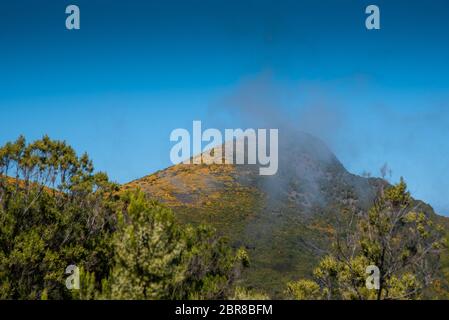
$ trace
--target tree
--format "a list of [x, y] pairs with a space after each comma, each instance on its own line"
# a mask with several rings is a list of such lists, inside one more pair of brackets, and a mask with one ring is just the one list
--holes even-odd
[[[336, 233], [332, 252], [323, 258], [313, 273], [313, 280], [301, 280], [287, 284], [287, 291], [291, 297], [298, 299], [416, 299], [422, 297], [425, 291], [434, 286], [439, 266], [439, 256], [444, 245], [443, 232], [442, 228], [435, 225], [431, 218], [423, 212], [419, 212], [419, 206], [415, 206], [405, 183], [402, 178], [400, 183], [385, 190], [381, 188], [380, 194], [374, 205], [369, 211], [358, 216], [354, 213], [349, 217], [347, 226]], [[379, 271], [377, 288], [368, 288], [366, 284], [368, 275], [367, 270], [368, 266]]]
[[208, 300], [215, 299], [227, 299], [233, 294], [235, 285], [240, 276], [242, 269], [250, 267], [250, 262], [248, 254], [244, 248], [240, 248], [236, 251], [231, 248], [225, 238], [217, 236], [216, 232], [210, 227], [203, 225], [196, 227], [190, 227], [186, 229], [187, 250], [185, 251], [184, 260], [187, 264], [187, 272], [184, 280], [176, 289], [174, 298], [179, 299], [203, 299]]
[[64, 142], [51, 140], [47, 136], [28, 145], [23, 137], [19, 137], [15, 142], [5, 144], [0, 151], [0, 297], [14, 299], [37, 299], [41, 298], [60, 299], [71, 296], [65, 287], [65, 270], [68, 265], [75, 264], [101, 276], [106, 276], [111, 258], [109, 239], [115, 227], [115, 221], [113, 205], [114, 194], [119, 188], [114, 184], [109, 182], [106, 173], [96, 173], [86, 153], [79, 158], [73, 149]]
[[[141, 191], [124, 192], [103, 173], [95, 173], [92, 163], [86, 154], [79, 157], [73, 149], [64, 142], [52, 140], [46, 136], [28, 145], [23, 137], [0, 148], [0, 298], [5, 299], [224, 299], [231, 296], [242, 268], [249, 265], [248, 255], [244, 249], [235, 250], [210, 227], [181, 225], [176, 222], [172, 211], [154, 201], [148, 200]], [[64, 271], [72, 264], [79, 268], [80, 290], [68, 290], [65, 285], [67, 276]]]
[[111, 290], [111, 299], [168, 299], [174, 287], [183, 280], [186, 269], [186, 265], [182, 263], [182, 253], [185, 248], [185, 244], [181, 230], [174, 222], [174, 218], [170, 210], [147, 200], [142, 192], [129, 194], [129, 204], [125, 213], [119, 217], [119, 228], [114, 237], [115, 265], [112, 271], [110, 280]]
[[234, 253], [223, 238], [218, 237], [212, 229], [204, 226], [195, 227], [178, 225], [171, 210], [153, 201], [148, 200], [140, 190], [136, 190], [123, 195], [124, 209], [118, 220], [118, 229], [114, 236], [115, 263], [108, 279], [103, 281], [104, 287], [99, 297], [110, 299], [224, 299], [230, 294], [241, 267], [247, 264], [248, 258], [245, 251], [241, 250]]

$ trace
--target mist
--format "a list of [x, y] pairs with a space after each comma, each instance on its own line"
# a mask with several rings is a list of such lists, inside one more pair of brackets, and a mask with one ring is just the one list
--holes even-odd
[[[226, 127], [243, 128], [272, 128], [279, 129], [279, 175], [267, 181], [268, 191], [276, 193], [283, 189], [281, 176], [285, 175], [308, 181], [312, 192], [317, 187], [315, 182], [322, 178], [309, 168], [291, 164], [297, 151], [306, 150], [321, 160], [329, 163], [340, 161], [347, 170], [354, 174], [360, 175], [364, 172], [368, 172], [374, 177], [379, 177], [381, 166], [387, 162], [393, 175], [388, 177], [391, 183], [397, 182], [402, 175], [406, 180], [413, 196], [432, 205], [438, 213], [448, 215], [449, 204], [447, 198], [448, 183], [447, 174], [449, 167], [449, 148], [441, 137], [449, 137], [449, 116], [446, 102], [428, 98], [414, 99], [415, 103], [408, 109], [398, 108], [398, 97], [392, 94], [378, 95], [373, 99], [373, 93], [369, 83], [358, 77], [340, 82], [319, 84], [315, 82], [300, 81], [296, 82], [277, 79], [268, 71], [253, 77], [247, 77], [220, 99], [211, 105], [210, 115], [213, 122]], [[319, 140], [306, 138], [308, 133]], [[351, 91], [351, 84], [355, 87]]]

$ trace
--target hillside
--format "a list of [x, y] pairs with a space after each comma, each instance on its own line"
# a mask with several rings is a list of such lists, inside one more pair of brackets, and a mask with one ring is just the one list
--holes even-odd
[[[187, 223], [207, 223], [212, 225], [223, 235], [229, 238], [233, 246], [245, 246], [250, 254], [252, 266], [243, 278], [245, 285], [266, 291], [273, 297], [281, 297], [287, 281], [304, 276], [308, 276], [319, 258], [329, 246], [329, 238], [332, 234], [336, 219], [346, 211], [367, 209], [371, 204], [383, 180], [375, 178], [365, 178], [349, 173], [330, 150], [319, 140], [305, 133], [298, 133], [294, 138], [280, 146], [279, 172], [274, 176], [260, 176], [257, 165], [195, 165], [179, 164], [124, 185], [125, 189], [139, 187], [151, 197], [159, 200], [175, 210], [178, 220]], [[448, 219], [436, 216], [431, 207], [420, 202], [420, 209], [446, 224]], [[222, 157], [222, 148], [216, 148], [213, 155]]]

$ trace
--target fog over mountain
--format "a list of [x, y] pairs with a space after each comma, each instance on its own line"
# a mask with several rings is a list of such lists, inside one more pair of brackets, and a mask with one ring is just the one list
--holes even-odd
[[[288, 138], [279, 138], [279, 170], [275, 176], [259, 176], [258, 165], [190, 164], [179, 164], [126, 184], [124, 189], [140, 188], [150, 197], [159, 200], [175, 210], [177, 219], [184, 223], [205, 223], [213, 225], [219, 233], [230, 239], [232, 245], [236, 247], [245, 246], [249, 251], [253, 266], [244, 276], [243, 280], [248, 286], [262, 289], [277, 297], [282, 296], [282, 284], [301, 276], [308, 276], [318, 258], [328, 250], [330, 238], [335, 226], [334, 223], [348, 211], [355, 212], [366, 210], [372, 205], [381, 185], [387, 184], [384, 180], [377, 178], [366, 178], [349, 173], [338, 159], [321, 140], [309, 134], [299, 131], [289, 131]], [[421, 202], [417, 202], [419, 208], [436, 219], [443, 219], [436, 216], [431, 207]], [[223, 150], [219, 146], [214, 151], [215, 157]]]
[[[217, 102], [211, 104], [209, 115], [213, 123], [218, 123], [224, 127], [259, 128], [279, 128], [280, 144], [289, 144], [297, 139], [298, 133], [308, 133], [322, 140], [339, 158], [343, 165], [356, 174], [369, 173], [370, 177], [381, 176], [380, 170], [384, 163], [388, 165], [388, 179], [393, 182], [398, 182], [401, 176], [406, 178], [413, 193], [432, 204], [440, 214], [449, 215], [446, 191], [449, 187], [449, 179], [445, 176], [449, 169], [447, 161], [443, 158], [433, 156], [433, 149], [441, 143], [429, 136], [449, 136], [449, 120], [447, 112], [447, 101], [431, 98], [424, 100], [418, 97], [408, 112], [401, 112], [396, 107], [398, 97], [361, 98], [365, 95], [369, 97], [373, 94], [367, 89], [364, 78], [355, 78], [349, 81], [353, 84], [355, 96], [360, 95], [360, 99], [348, 99], [339, 93], [338, 84], [325, 84], [310, 82], [298, 82], [295, 86], [274, 78], [271, 72], [267, 71], [252, 77], [244, 78], [237, 87], [230, 90]], [[440, 145], [441, 155], [447, 151], [447, 145]], [[288, 152], [279, 156], [283, 160], [289, 157]], [[346, 88], [340, 83], [342, 93]]]

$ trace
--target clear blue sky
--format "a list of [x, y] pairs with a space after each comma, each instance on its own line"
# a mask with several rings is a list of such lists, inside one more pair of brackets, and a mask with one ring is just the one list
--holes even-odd
[[[345, 0], [321, 1], [208, 0], [96, 1], [4, 0], [0, 7], [0, 143], [14, 139], [21, 133], [31, 140], [48, 133], [52, 138], [66, 140], [80, 152], [88, 151], [98, 170], [107, 171], [112, 179], [123, 183], [169, 166], [170, 132], [177, 127], [189, 128], [193, 120], [202, 120], [205, 126], [236, 126], [240, 122], [227, 110], [240, 97], [247, 95], [265, 96], [272, 111], [287, 114], [290, 121], [323, 138], [351, 172], [360, 173], [364, 170], [374, 173], [387, 161], [394, 173], [393, 180], [405, 176], [414, 195], [432, 204], [440, 213], [449, 214], [449, 6], [448, 0], [382, 1]], [[370, 4], [378, 4], [381, 11], [381, 31], [367, 31], [364, 26], [365, 7]], [[81, 9], [81, 31], [65, 30], [65, 6], [76, 3]]]

